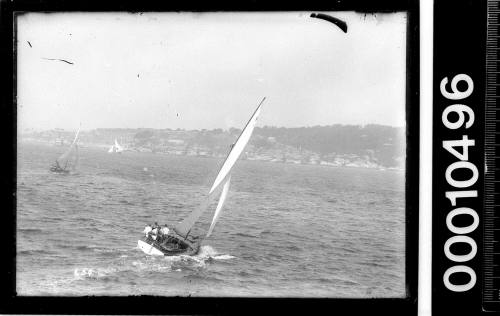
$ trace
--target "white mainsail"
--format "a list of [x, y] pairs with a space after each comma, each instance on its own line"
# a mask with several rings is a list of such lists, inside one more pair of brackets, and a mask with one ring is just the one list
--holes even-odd
[[[208, 194], [208, 196], [197, 209], [193, 211], [190, 215], [173, 228], [180, 236], [187, 236], [195, 223], [201, 215], [207, 208], [213, 198], [212, 194], [216, 189], [220, 187], [221, 183], [225, 182], [228, 190], [229, 184], [230, 172], [250, 139], [254, 129], [264, 101], [266, 97], [264, 97], [234, 144], [231, 149], [218, 174]], [[227, 194], [228, 193], [223, 190], [219, 202], [221, 209]], [[219, 210], [216, 215], [218, 216]], [[226, 182], [223, 180], [227, 179]]]
[[252, 134], [257, 121], [258, 116], [260, 112], [262, 104], [266, 97], [264, 97], [257, 108], [249, 121], [238, 138], [229, 154], [219, 172], [208, 194], [210, 194], [217, 188], [230, 172], [232, 168], [243, 151], [250, 138]]
[[81, 126], [81, 124], [79, 128], [80, 129], [78, 129], [73, 141], [71, 145], [76, 144], [76, 142], [78, 138], [80, 132]]
[[221, 211], [227, 196], [229, 190], [230, 182], [230, 175], [223, 187], [221, 195], [219, 199], [217, 207], [215, 211], [213, 219], [207, 234], [206, 237], [210, 236], [217, 221], [220, 215], [220, 211]]
[[117, 141], [117, 139], [115, 139], [114, 144], [109, 148], [108, 153], [120, 153], [124, 151], [124, 149]]
[[56, 159], [56, 162], [59, 167], [60, 168], [64, 170], [70, 169], [72, 170], [76, 170], [77, 165], [79, 161], [79, 155], [77, 142], [80, 130], [80, 128], [79, 127], [73, 141], [67, 151], [61, 155], [61, 156]]
[[114, 143], [115, 148], [115, 152], [117, 152], [118, 153], [123, 151], [124, 149], [117, 141], [115, 138], [115, 145]]

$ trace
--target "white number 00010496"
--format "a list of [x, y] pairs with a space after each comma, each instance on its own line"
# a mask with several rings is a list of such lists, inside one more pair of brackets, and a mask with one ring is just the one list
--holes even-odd
[[[464, 292], [473, 288], [476, 283], [476, 274], [474, 270], [468, 266], [463, 264], [474, 258], [477, 252], [477, 243], [470, 237], [465, 235], [474, 231], [479, 226], [479, 217], [476, 211], [467, 207], [459, 207], [450, 211], [446, 218], [446, 224], [451, 233], [457, 234], [448, 239], [445, 243], [444, 250], [446, 257], [454, 263], [463, 263], [452, 266], [446, 270], [443, 276], [444, 285], [450, 290], [454, 292]], [[457, 140], [443, 140], [442, 147], [459, 160], [447, 166], [445, 174], [446, 181], [451, 187], [461, 189], [469, 188], [477, 182], [478, 178], [478, 169], [473, 163], [469, 162], [469, 147], [475, 146], [475, 141], [462, 134], [462, 138]], [[451, 104], [445, 108], [442, 114], [442, 122], [446, 128], [453, 130], [461, 128], [469, 129], [474, 123], [474, 111], [468, 106], [464, 104]], [[472, 78], [465, 74], [459, 74], [452, 78], [450, 87], [451, 93], [446, 88], [449, 79], [445, 77], [440, 84], [440, 91], [443, 96], [450, 100], [462, 100], [468, 97], [472, 94], [474, 87]], [[446, 191], [445, 195], [450, 201], [453, 207], [457, 206], [459, 199], [468, 198], [477, 198], [477, 190], [459, 190], [455, 191]], [[453, 218], [458, 215], [467, 215], [472, 217], [472, 223], [464, 227], [458, 227], [453, 224]], [[470, 279], [467, 284], [455, 284], [450, 281], [450, 276], [456, 273], [465, 273], [469, 275]], [[470, 247], [470, 251], [466, 254], [454, 254], [451, 249], [451, 246], [457, 243], [467, 243]], [[467, 169], [471, 172], [471, 176], [467, 179], [463, 180], [458, 180], [453, 177], [453, 172], [458, 169]], [[464, 82], [468, 85], [466, 91], [460, 91], [457, 86], [459, 82]], [[458, 115], [458, 120], [452, 122], [448, 119], [451, 113]], [[455, 148], [461, 149], [461, 152]]]

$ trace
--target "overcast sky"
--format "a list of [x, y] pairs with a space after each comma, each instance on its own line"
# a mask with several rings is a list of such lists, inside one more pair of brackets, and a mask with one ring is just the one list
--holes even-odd
[[[17, 48], [18, 128], [50, 129], [55, 128], [76, 129], [81, 121], [83, 129], [105, 128], [180, 128], [189, 129], [243, 127], [262, 98], [267, 97], [258, 124], [289, 127], [340, 124], [367, 124], [374, 123], [395, 126], [405, 126], [406, 26], [406, 13], [367, 15], [350, 12], [328, 13], [347, 22], [349, 31], [345, 33], [331, 23], [309, 17], [311, 12], [258, 13], [145, 13], [141, 15], [125, 13], [31, 13], [18, 17]], [[49, 59], [63, 59], [71, 63]]]

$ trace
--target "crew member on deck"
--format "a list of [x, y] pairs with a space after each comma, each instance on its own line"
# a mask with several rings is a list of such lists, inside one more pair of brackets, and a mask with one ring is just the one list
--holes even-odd
[[159, 224], [157, 228], [157, 241], [161, 244], [167, 236], [166, 235], [164, 232], [164, 228], [162, 228]]
[[165, 235], [165, 236], [169, 234], [170, 229], [168, 227], [166, 223], [164, 226], [165, 227], [162, 227], [160, 231], [161, 231], [161, 233]]
[[146, 226], [143, 232], [144, 233], [146, 238], [150, 237], [149, 236], [149, 234], [152, 230], [151, 224], [150, 226], [149, 224], [147, 225]]
[[153, 240], [156, 240], [157, 238], [159, 225], [157, 223], [156, 221], [153, 227], [152, 232], [151, 230]]

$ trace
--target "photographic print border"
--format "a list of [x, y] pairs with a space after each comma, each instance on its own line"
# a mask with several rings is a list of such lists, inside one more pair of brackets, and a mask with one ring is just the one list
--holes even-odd
[[[324, 312], [339, 314], [385, 313], [389, 311], [402, 315], [415, 315], [417, 311], [418, 231], [419, 183], [419, 15], [418, 1], [323, 1], [293, 2], [277, 1], [270, 3], [262, 1], [222, 1], [175, 3], [116, 1], [97, 2], [73, 1], [46, 1], [17, 1], [1, 3], [2, 42], [1, 49], [4, 81], [2, 97], [2, 105], [6, 114], [2, 116], [2, 135], [5, 143], [11, 143], [4, 154], [11, 159], [8, 170], [2, 178], [3, 209], [0, 232], [4, 245], [1, 263], [0, 312], [12, 314], [199, 314], [265, 314], [272, 313], [287, 314]], [[15, 15], [24, 12], [99, 12], [122, 11], [133, 13], [159, 11], [336, 11], [354, 10], [363, 13], [406, 11], [408, 20], [407, 28], [406, 139], [406, 263], [405, 268], [406, 298], [327, 299], [320, 298], [222, 298], [132, 296], [118, 297], [22, 297], [15, 294], [16, 270], [15, 262], [16, 250], [16, 143], [17, 139], [15, 45]]]

